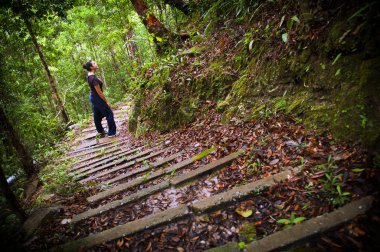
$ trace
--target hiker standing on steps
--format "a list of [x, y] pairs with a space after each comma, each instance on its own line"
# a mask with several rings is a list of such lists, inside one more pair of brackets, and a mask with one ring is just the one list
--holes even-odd
[[108, 137], [116, 137], [116, 125], [114, 120], [114, 116], [109, 103], [103, 93], [103, 84], [101, 80], [94, 74], [98, 68], [98, 64], [94, 61], [90, 60], [84, 64], [83, 63], [83, 68], [88, 71], [87, 78], [88, 83], [90, 87], [90, 94], [89, 98], [92, 104], [93, 115], [94, 119], [95, 126], [98, 133], [103, 136], [107, 134], [104, 129], [101, 123], [103, 117], [106, 117], [107, 122], [108, 126]]

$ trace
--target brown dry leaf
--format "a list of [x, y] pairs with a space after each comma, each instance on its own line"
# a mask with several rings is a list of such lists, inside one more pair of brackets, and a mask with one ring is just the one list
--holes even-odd
[[176, 237], [172, 237], [171, 240], [175, 242], [179, 242], [180, 238], [179, 240], [179, 237], [175, 236]]
[[152, 244], [150, 241], [149, 243], [145, 250], [146, 252], [151, 251], [152, 251]]
[[270, 158], [271, 157], [273, 153], [270, 147], [269, 147], [267, 151], [267, 158]]
[[195, 241], [199, 239], [199, 236], [194, 236], [196, 237], [191, 238], [191, 241]]
[[275, 159], [271, 161], [270, 164], [270, 165], [274, 165], [278, 163], [279, 161], [279, 159]]
[[121, 248], [124, 244], [124, 239], [122, 238], [123, 239], [119, 239], [117, 242], [118, 247], [120, 247]]
[[356, 227], [353, 229], [353, 232], [358, 236], [365, 236], [366, 234], [366, 232], [361, 229], [362, 228]]

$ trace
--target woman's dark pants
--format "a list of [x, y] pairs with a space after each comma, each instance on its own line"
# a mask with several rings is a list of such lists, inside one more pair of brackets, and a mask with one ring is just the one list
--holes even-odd
[[104, 133], [104, 129], [101, 123], [103, 117], [106, 117], [107, 122], [108, 126], [108, 135], [115, 135], [116, 133], [116, 125], [114, 120], [114, 116], [112, 111], [108, 106], [103, 99], [100, 98], [100, 96], [94, 95], [90, 95], [90, 100], [92, 104], [92, 108], [93, 112], [95, 126], [98, 133]]

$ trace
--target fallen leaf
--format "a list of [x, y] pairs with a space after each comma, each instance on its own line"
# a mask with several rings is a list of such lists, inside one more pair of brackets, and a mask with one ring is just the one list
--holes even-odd
[[118, 247], [122, 247], [124, 243], [124, 239], [119, 239], [117, 242]]
[[274, 165], [278, 163], [279, 161], [279, 159], [275, 159], [271, 161], [270, 164], [270, 165]]
[[246, 211], [239, 209], [234, 210], [240, 215], [246, 218], [252, 215], [253, 213], [253, 211], [251, 210], [246, 210]]
[[72, 219], [63, 219], [61, 222], [62, 226], [63, 225], [70, 223], [71, 223]]

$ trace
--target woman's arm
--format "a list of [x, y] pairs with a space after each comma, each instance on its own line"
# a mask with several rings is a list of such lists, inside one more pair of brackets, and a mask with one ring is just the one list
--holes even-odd
[[105, 101], [108, 106], [108, 107], [112, 108], [111, 107], [103, 93], [100, 87], [100, 85], [96, 84], [98, 85], [94, 85], [94, 87], [97, 93], [101, 99]]

